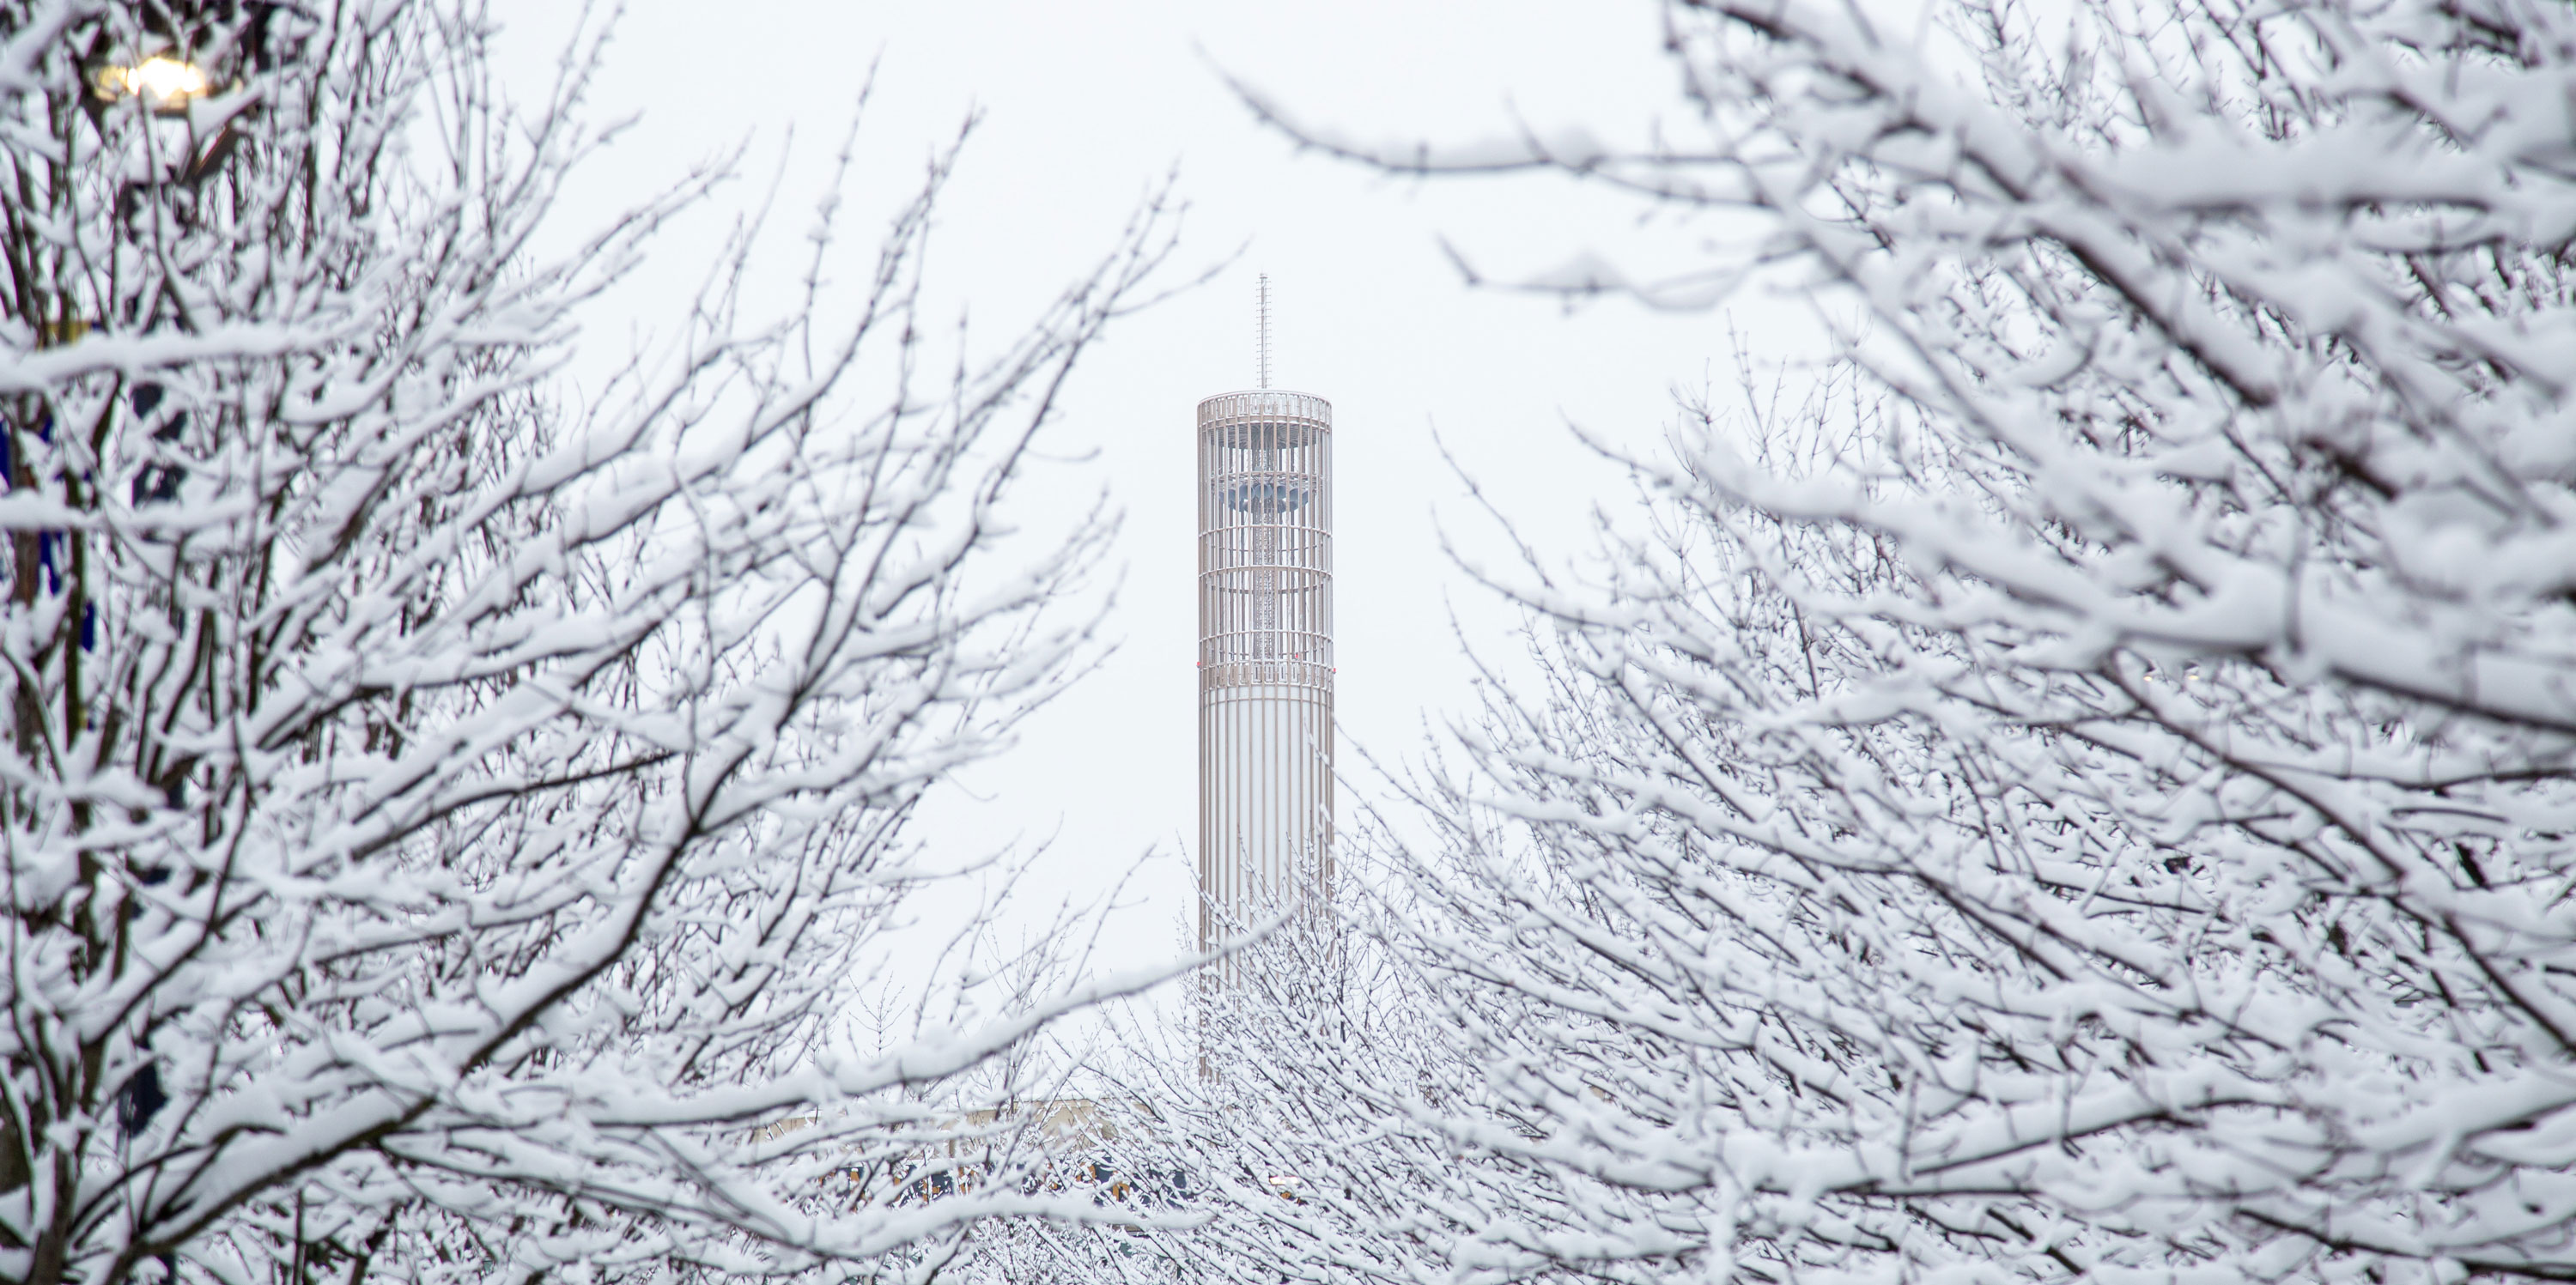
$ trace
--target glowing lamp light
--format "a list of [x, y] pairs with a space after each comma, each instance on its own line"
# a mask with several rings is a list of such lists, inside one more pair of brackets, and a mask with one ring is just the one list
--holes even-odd
[[195, 64], [167, 55], [155, 55], [134, 66], [108, 65], [97, 70], [92, 83], [100, 98], [110, 101], [139, 97], [155, 112], [181, 111], [191, 102], [209, 95], [212, 87], [206, 72]]

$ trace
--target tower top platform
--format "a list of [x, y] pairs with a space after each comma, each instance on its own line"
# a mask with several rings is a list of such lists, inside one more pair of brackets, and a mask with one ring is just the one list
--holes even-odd
[[1321, 397], [1304, 393], [1273, 389], [1254, 389], [1216, 394], [1202, 399], [1197, 406], [1197, 423], [1202, 427], [1226, 419], [1272, 418], [1307, 419], [1329, 426], [1332, 421], [1331, 402]]

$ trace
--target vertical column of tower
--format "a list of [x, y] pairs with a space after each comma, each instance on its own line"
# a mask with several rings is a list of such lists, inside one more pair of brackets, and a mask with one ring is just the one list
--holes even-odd
[[1331, 407], [1320, 397], [1265, 389], [1212, 396], [1198, 405], [1196, 438], [1199, 501], [1200, 939], [1203, 946], [1226, 936], [1228, 924], [1255, 920], [1304, 884], [1327, 888], [1331, 877], [1333, 714]]

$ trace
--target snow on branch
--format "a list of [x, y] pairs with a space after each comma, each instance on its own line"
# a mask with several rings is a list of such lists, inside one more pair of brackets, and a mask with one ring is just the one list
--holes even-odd
[[923, 998], [916, 1036], [863, 1054], [843, 1046], [851, 997], [890, 966], [904, 896], [929, 875], [905, 826], [926, 789], [1002, 744], [1092, 648], [1087, 576], [1109, 529], [1097, 513], [1029, 560], [1004, 553], [1002, 511], [1028, 481], [1069, 373], [1113, 319], [1151, 293], [1171, 235], [1157, 201], [1024, 333], [925, 370], [924, 250], [954, 152], [942, 156], [848, 289], [821, 284], [849, 247], [836, 203], [824, 206], [804, 295], [782, 319], [747, 316], [748, 231], [717, 264], [674, 351], [628, 364], [585, 404], [561, 392], [584, 314], [720, 176], [704, 172], [546, 258], [553, 198], [600, 141], [580, 111], [596, 40], [579, 47], [553, 97], [515, 116], [490, 80], [482, 11], [403, 0], [126, 6], [0, 0], [0, 443], [1, 832], [7, 849], [8, 1020], [0, 1034], [0, 1277], [40, 1281], [239, 1280], [516, 1278], [557, 1266], [786, 1275], [834, 1262], [929, 1273], [979, 1216], [1037, 1207], [1009, 1186], [935, 1204], [907, 1196], [909, 1175], [936, 1149], [1016, 1144], [933, 1099], [1068, 1011], [1158, 980], [1160, 973], [1059, 988], [999, 1017]]

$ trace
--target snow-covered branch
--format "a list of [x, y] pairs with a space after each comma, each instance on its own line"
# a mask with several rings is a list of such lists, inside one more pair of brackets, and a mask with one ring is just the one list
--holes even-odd
[[[820, 212], [818, 264], [785, 319], [748, 316], [749, 237], [720, 264], [676, 344], [577, 404], [563, 389], [582, 314], [718, 176], [707, 172], [547, 258], [552, 202], [600, 138], [583, 123], [583, 59], [533, 114], [513, 114], [490, 81], [480, 9], [401, 1], [131, 5], [0, 2], [0, 419], [7, 599], [0, 617], [0, 843], [7, 845], [7, 1023], [0, 1030], [0, 1278], [41, 1281], [268, 1279], [519, 1279], [553, 1264], [780, 1273], [823, 1262], [927, 1252], [983, 1210], [975, 1200], [906, 1204], [891, 1173], [957, 1123], [921, 1098], [1072, 1007], [1155, 979], [1107, 980], [864, 1055], [840, 1047], [840, 1011], [886, 958], [891, 910], [928, 873], [904, 827], [926, 788], [1000, 745], [1089, 645], [1082, 587], [1108, 530], [1101, 515], [1014, 565], [1002, 523], [1077, 360], [1149, 281], [1170, 243], [1156, 206], [1021, 335], [980, 356], [927, 349], [923, 254], [955, 151], [942, 154], [875, 254], [849, 270], [836, 200]], [[202, 72], [197, 90], [111, 95], [155, 55]]]

